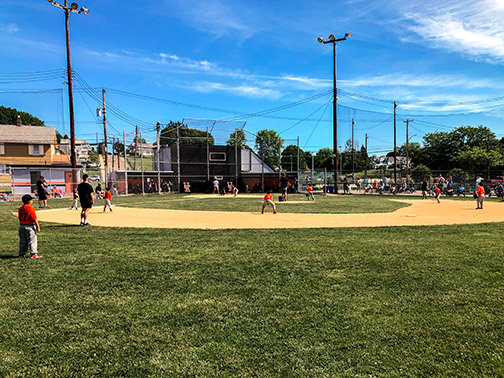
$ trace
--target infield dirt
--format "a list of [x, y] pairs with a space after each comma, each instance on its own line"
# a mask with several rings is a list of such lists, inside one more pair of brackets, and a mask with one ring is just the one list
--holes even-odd
[[[89, 223], [94, 226], [107, 227], [168, 228], [191, 229], [231, 229], [236, 228], [245, 229], [249, 228], [254, 229], [307, 228], [406, 226], [433, 225], [471, 224], [504, 221], [504, 204], [497, 202], [486, 202], [484, 210], [475, 210], [475, 201], [444, 200], [439, 204], [432, 200], [399, 200], [410, 205], [389, 213], [331, 214], [306, 214], [282, 212], [282, 206], [277, 206], [280, 212], [274, 216], [270, 207], [266, 207], [265, 214], [258, 212], [201, 211], [136, 208], [115, 206], [113, 212], [103, 212], [101, 205], [90, 210]], [[37, 211], [38, 219], [43, 222], [49, 222], [78, 225], [80, 221], [80, 211], [64, 209]]]

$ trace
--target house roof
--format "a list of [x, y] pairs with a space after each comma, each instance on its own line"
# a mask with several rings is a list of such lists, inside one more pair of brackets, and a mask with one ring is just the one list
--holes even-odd
[[0, 142], [7, 143], [18, 143], [41, 144], [55, 144], [56, 140], [55, 127], [39, 126], [30, 126], [0, 125]]

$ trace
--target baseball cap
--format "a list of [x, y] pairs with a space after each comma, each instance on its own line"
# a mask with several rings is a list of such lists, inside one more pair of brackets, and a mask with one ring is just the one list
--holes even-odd
[[22, 200], [23, 204], [27, 204], [29, 201], [33, 200], [33, 197], [31, 195], [27, 194], [25, 195], [23, 195]]

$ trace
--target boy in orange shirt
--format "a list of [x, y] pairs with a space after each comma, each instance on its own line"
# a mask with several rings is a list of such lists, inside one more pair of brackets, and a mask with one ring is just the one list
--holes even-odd
[[485, 191], [483, 186], [480, 182], [476, 191], [477, 199], [477, 208], [475, 209], [483, 209], [483, 204], [485, 196]]
[[111, 205], [111, 195], [110, 188], [107, 187], [103, 199], [104, 197], [104, 207], [103, 212], [105, 212], [108, 205], [110, 212], [112, 212]]
[[19, 257], [23, 259], [30, 248], [31, 258], [39, 258], [43, 257], [37, 254], [37, 232], [40, 232], [40, 227], [37, 218], [35, 210], [32, 206], [33, 201], [33, 197], [27, 194], [22, 197], [23, 206], [18, 209], [18, 217], [20, 225], [18, 233], [20, 239], [19, 246]]
[[314, 201], [313, 188], [310, 184], [307, 189], [307, 191], [306, 196], [309, 201], [310, 199], [310, 198]]
[[271, 191], [268, 191], [266, 195], [265, 194], [263, 203], [262, 207], [262, 211], [261, 214], [264, 214], [264, 210], [266, 205], [269, 205], [273, 207], [273, 214], [276, 214], [276, 207], [274, 202], [273, 201], [273, 197], [271, 193]]

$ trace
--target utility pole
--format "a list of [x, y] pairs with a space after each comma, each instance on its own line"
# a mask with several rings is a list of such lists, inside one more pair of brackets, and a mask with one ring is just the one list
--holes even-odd
[[[127, 163], [126, 144], [126, 136], [125, 131], [123, 131], [123, 135], [124, 153], [124, 158], [125, 162], [124, 166], [125, 170], [125, 192], [127, 196], [128, 194], [128, 180], [127, 167]], [[118, 160], [119, 162], [119, 158], [118, 156]]]
[[407, 119], [407, 120], [403, 122], [406, 123], [406, 170], [407, 180], [409, 177], [409, 123], [412, 122], [413, 122], [413, 120]]
[[118, 146], [117, 157], [118, 170], [120, 170], [120, 151], [119, 146], [120, 142], [120, 138], [118, 137], [116, 142]]
[[135, 140], [135, 144], [134, 161], [134, 171], [136, 171], [137, 152], [138, 140], [138, 125], [136, 125]]
[[[142, 195], [145, 195], [144, 180], [144, 173], [143, 156], [143, 144], [141, 144], [140, 147], [140, 151], [141, 167], [141, 171], [142, 189]], [[142, 138], [142, 134], [140, 132], [140, 138]]]
[[396, 142], [396, 111], [397, 105], [395, 101], [394, 102], [394, 152], [394, 183], [397, 184], [397, 161]]
[[176, 134], [177, 138], [176, 142], [177, 146], [177, 169], [178, 189], [179, 194], [181, 191], [181, 176], [180, 157], [180, 134], [179, 123], [177, 123]]
[[103, 87], [102, 92], [103, 107], [102, 109], [103, 115], [102, 113], [103, 118], [104, 136], [104, 141], [103, 152], [105, 156], [105, 181], [107, 184], [108, 170], [108, 162], [107, 141], [107, 128], [106, 109], [106, 105], [105, 96], [106, 92], [104, 88]]
[[157, 168], [158, 184], [158, 194], [161, 194], [161, 190], [160, 171], [160, 166], [161, 162], [160, 155], [160, 129], [161, 123], [159, 122], [158, 121], [156, 126], [157, 134], [157, 150], [158, 164]]
[[73, 92], [73, 74], [71, 64], [70, 40], [69, 31], [69, 17], [68, 0], [65, 0], [64, 9], [65, 16], [66, 38], [67, 71], [67, 79], [68, 89], [69, 103], [70, 125], [71, 149], [71, 159], [73, 183], [73, 189], [76, 189], [77, 162], [76, 157], [75, 125], [74, 113]]
[[355, 161], [355, 156], [354, 139], [354, 126], [356, 122], [355, 122], [353, 118], [352, 119], [352, 179], [354, 179], [355, 167], [354, 163]]
[[116, 138], [112, 137], [112, 170], [116, 169], [115, 168], [114, 166], [115, 154], [115, 139]]
[[365, 137], [365, 151], [366, 155], [365, 168], [365, 179], [367, 179], [367, 175], [368, 159], [368, 144], [367, 142], [369, 137], [368, 136], [366, 132]]

